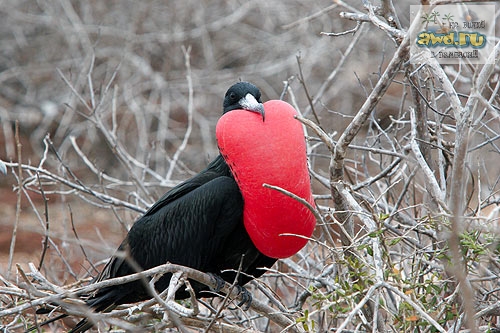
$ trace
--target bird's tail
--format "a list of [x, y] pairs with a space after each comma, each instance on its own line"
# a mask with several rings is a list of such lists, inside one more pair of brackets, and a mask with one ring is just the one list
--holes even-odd
[[72, 329], [67, 333], [82, 333], [93, 327], [93, 324], [86, 318], [84, 319], [83, 319]]
[[[88, 330], [93, 327], [93, 324], [86, 318], [84, 318], [73, 328], [67, 333], [82, 333]], [[24, 333], [29, 333], [34, 331], [41, 327], [69, 316], [66, 314], [62, 314], [58, 316], [47, 320], [37, 325], [32, 326], [27, 329]]]
[[[87, 301], [87, 304], [93, 311], [106, 313], [111, 311], [116, 308], [117, 305], [114, 303], [112, 297], [111, 299], [105, 294], [104, 296], [96, 297]], [[68, 333], [81, 333], [85, 332], [94, 326], [94, 324], [92, 320], [88, 318], [85, 318], [79, 321], [75, 327], [71, 329]]]
[[41, 327], [64, 318], [68, 316], [67, 314], [62, 314], [58, 316], [47, 320], [38, 325], [35, 325], [28, 328], [25, 332], [26, 333], [28, 333], [33, 331]]

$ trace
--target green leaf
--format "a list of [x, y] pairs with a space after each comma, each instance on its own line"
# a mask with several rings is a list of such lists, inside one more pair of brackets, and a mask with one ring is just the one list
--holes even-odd
[[389, 218], [390, 216], [390, 214], [385, 213], [381, 213], [379, 216], [379, 220], [382, 221], [383, 221]]

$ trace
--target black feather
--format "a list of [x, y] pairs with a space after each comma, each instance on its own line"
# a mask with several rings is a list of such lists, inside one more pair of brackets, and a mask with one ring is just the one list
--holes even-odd
[[[202, 172], [172, 189], [160, 198], [132, 227], [117, 251], [121, 254], [113, 256], [95, 281], [100, 281], [134, 273], [138, 270], [145, 270], [168, 262], [186, 266], [205, 272], [215, 274], [232, 284], [235, 278], [237, 270], [243, 257], [242, 273], [237, 283], [244, 285], [254, 277], [260, 277], [264, 271], [257, 268], [272, 266], [276, 260], [260, 253], [254, 246], [243, 225], [243, 199], [237, 184], [223, 157], [219, 155]], [[87, 299], [87, 304], [97, 312], [109, 311], [120, 304], [133, 303], [151, 298], [144, 285], [144, 281], [139, 280], [122, 285], [99, 289]], [[241, 107], [237, 102], [250, 92], [260, 104], [261, 100], [261, 93], [252, 83], [240, 82], [230, 88], [226, 94], [223, 105], [224, 113]], [[171, 274], [167, 274], [157, 281], [155, 288], [160, 292], [168, 287]], [[85, 318], [70, 332], [84, 332], [93, 325]], [[211, 296], [202, 292], [209, 288], [199, 283], [191, 282], [197, 296]], [[175, 295], [178, 300], [189, 296], [186, 291], [181, 290]]]

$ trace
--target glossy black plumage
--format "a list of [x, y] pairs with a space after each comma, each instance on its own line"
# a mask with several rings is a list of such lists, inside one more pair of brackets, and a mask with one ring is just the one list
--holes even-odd
[[[208, 167], [197, 175], [172, 189], [162, 197], [134, 224], [117, 251], [126, 255], [113, 256], [95, 281], [100, 281], [137, 272], [129, 258], [144, 270], [169, 262], [194, 268], [201, 271], [218, 275], [228, 282], [233, 283], [236, 272], [221, 272], [225, 270], [237, 270], [244, 254], [242, 270], [245, 274], [240, 274], [238, 284], [243, 285], [252, 279], [248, 276], [258, 277], [265, 272], [259, 268], [272, 266], [276, 260], [260, 253], [252, 243], [243, 225], [243, 200], [237, 184], [223, 158], [219, 155]], [[107, 311], [120, 304], [136, 302], [151, 298], [140, 280], [123, 285], [104, 288], [96, 292], [88, 298], [87, 304], [96, 311]], [[250, 111], [264, 114], [259, 90], [253, 85], [245, 82], [239, 82], [230, 88], [225, 96], [223, 107], [224, 113], [236, 109], [246, 108]], [[155, 286], [160, 293], [168, 286], [171, 275], [162, 276]], [[93, 326], [84, 318], [72, 332], [82, 332]], [[198, 296], [211, 296], [202, 293], [207, 287], [195, 282], [191, 282]], [[175, 296], [179, 299], [189, 297], [185, 291], [181, 290]]]

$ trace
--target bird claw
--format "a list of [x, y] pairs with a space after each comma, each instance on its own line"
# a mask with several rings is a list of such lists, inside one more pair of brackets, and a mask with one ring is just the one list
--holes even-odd
[[215, 287], [216, 288], [209, 288], [213, 291], [217, 293], [218, 293], [222, 290], [225, 285], [226, 281], [219, 276], [218, 275], [209, 273], [209, 274], [214, 281]]
[[238, 293], [241, 299], [237, 306], [242, 308], [242, 310], [247, 311], [250, 307], [252, 302], [252, 298], [253, 298], [250, 292], [244, 287], [237, 285], [236, 286], [238, 290]]
[[[242, 308], [242, 310], [246, 311], [250, 308], [252, 301], [252, 296], [251, 294], [246, 288], [239, 285], [235, 285], [235, 286], [238, 290], [238, 296], [239, 296], [241, 300], [236, 306]], [[209, 273], [209, 274], [214, 281], [215, 287], [216, 288], [211, 288], [211, 290], [217, 293], [218, 293], [222, 290], [226, 283], [226, 281], [219, 276], [218, 275]]]

